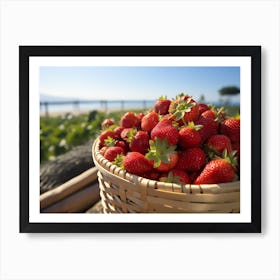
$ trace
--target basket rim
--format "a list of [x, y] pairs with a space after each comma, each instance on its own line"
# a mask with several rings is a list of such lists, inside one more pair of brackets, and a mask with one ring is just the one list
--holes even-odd
[[98, 136], [94, 141], [92, 147], [92, 155], [95, 165], [101, 173], [105, 173], [109, 176], [113, 176], [121, 181], [125, 180], [131, 182], [131, 183], [140, 187], [150, 187], [166, 191], [190, 193], [219, 193], [225, 191], [240, 191], [240, 181], [236, 181], [227, 183], [215, 184], [203, 184], [199, 185], [191, 184], [185, 184], [167, 183], [149, 179], [139, 176], [132, 174], [121, 168], [115, 165], [102, 156], [99, 150], [99, 145], [100, 141]]

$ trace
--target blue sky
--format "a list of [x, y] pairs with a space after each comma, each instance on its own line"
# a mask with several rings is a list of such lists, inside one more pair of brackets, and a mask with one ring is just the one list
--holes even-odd
[[[235, 86], [240, 87], [240, 67], [138, 67], [123, 67], [115, 66], [113, 67], [40, 67], [40, 94], [78, 99], [105, 99], [109, 100], [118, 99], [135, 99], [139, 100], [146, 99], [155, 99], [162, 95], [166, 95], [169, 98], [173, 98], [179, 93], [183, 92], [192, 95], [196, 100], [203, 94], [207, 101], [219, 101], [219, 95], [218, 91], [221, 87], [228, 86]], [[239, 95], [234, 97], [233, 101], [239, 101]]]

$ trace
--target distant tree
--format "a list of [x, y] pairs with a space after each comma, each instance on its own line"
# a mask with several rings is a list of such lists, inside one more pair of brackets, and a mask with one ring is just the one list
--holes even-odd
[[205, 97], [203, 93], [199, 98], [198, 101], [199, 102], [204, 102], [205, 101]]
[[235, 95], [240, 94], [240, 88], [235, 86], [226, 86], [228, 87], [224, 87], [219, 90], [219, 94], [222, 96], [227, 95]]

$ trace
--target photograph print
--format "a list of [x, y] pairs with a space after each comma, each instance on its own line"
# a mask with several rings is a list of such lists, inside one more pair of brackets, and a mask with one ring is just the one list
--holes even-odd
[[[29, 165], [25, 169], [37, 171], [37, 175], [27, 178], [22, 174], [21, 194], [23, 199], [21, 227], [23, 233], [28, 226], [30, 231], [48, 232], [47, 224], [54, 228], [49, 231], [108, 232], [170, 232], [169, 223], [177, 223], [178, 232], [260, 232], [260, 183], [257, 179], [260, 168], [260, 127], [253, 115], [256, 108], [260, 108], [260, 85], [257, 79], [260, 74], [260, 48], [255, 46], [243, 47], [47, 47], [24, 47], [20, 48], [21, 68], [28, 67], [29, 72], [24, 74], [21, 80], [28, 77], [29, 84], [21, 82], [20, 97], [24, 94], [29, 94], [29, 103], [22, 102], [21, 107], [27, 106], [23, 118], [29, 124]], [[257, 165], [257, 171], [252, 166], [253, 156]], [[257, 135], [256, 142], [252, 143], [252, 134]]]

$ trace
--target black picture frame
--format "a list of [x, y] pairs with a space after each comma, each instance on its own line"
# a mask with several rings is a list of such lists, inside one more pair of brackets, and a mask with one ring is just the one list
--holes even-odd
[[[20, 218], [19, 231], [22, 233], [84, 233], [88, 232], [95, 233], [193, 233], [261, 233], [261, 46], [19, 46], [19, 97], [20, 103], [19, 108], [20, 126], [19, 130], [20, 134]], [[29, 106], [29, 58], [35, 56], [137, 56], [237, 56], [245, 56], [251, 58], [251, 166], [251, 222], [247, 223], [137, 223], [34, 223], [29, 221]]]

